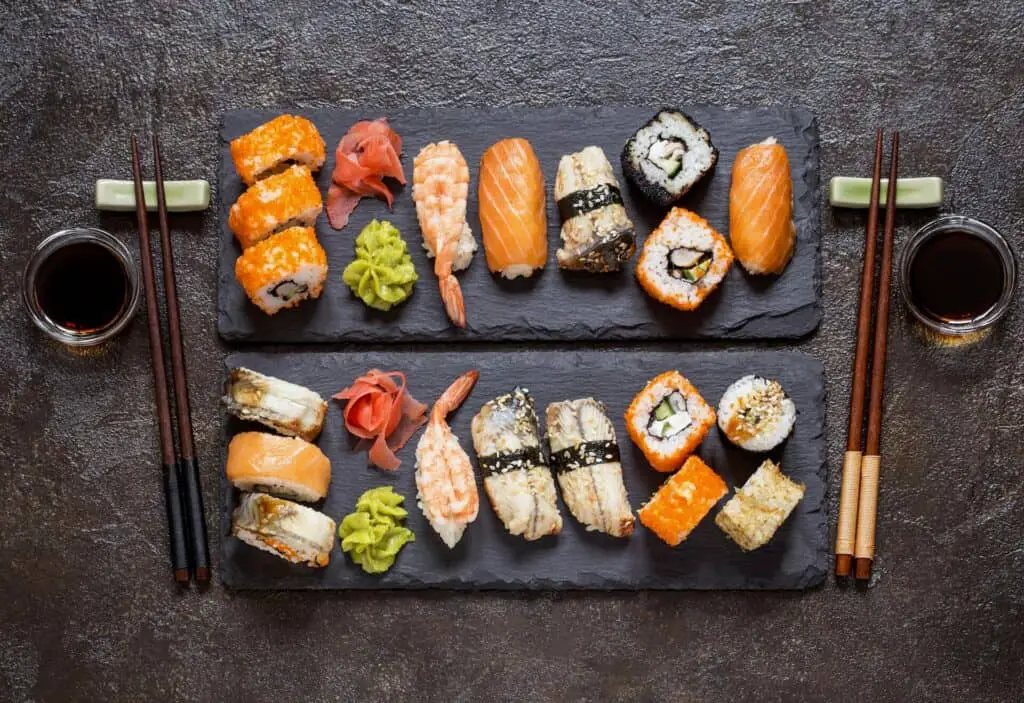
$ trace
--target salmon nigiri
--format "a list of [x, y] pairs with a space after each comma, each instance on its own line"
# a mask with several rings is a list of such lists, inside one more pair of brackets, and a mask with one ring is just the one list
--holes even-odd
[[544, 178], [539, 162], [529, 142], [521, 138], [501, 140], [490, 147], [482, 156], [478, 186], [479, 212], [484, 247], [489, 270], [511, 279], [520, 276], [528, 277], [544, 266], [547, 256], [547, 229]]
[[737, 155], [733, 165], [730, 198], [730, 237], [735, 257], [748, 272], [755, 274], [781, 274], [793, 255], [796, 236], [792, 215], [792, 185], [788, 158], [784, 147], [772, 137], [762, 142], [742, 149]]

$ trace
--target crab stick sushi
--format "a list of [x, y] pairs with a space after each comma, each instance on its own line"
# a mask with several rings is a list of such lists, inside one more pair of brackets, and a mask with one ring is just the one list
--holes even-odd
[[235, 166], [243, 182], [250, 185], [292, 163], [303, 164], [312, 171], [318, 171], [325, 163], [326, 145], [314, 124], [306, 118], [284, 114], [231, 141], [230, 149]]
[[664, 483], [655, 494], [638, 512], [640, 522], [673, 548], [683, 542], [714, 506], [727, 492], [727, 485], [714, 471], [697, 456], [690, 456], [682, 468]]
[[319, 297], [327, 274], [327, 258], [311, 227], [292, 227], [268, 238], [245, 250], [237, 260], [235, 268], [236, 277], [253, 304], [269, 315], [273, 315], [282, 309], [296, 306], [303, 300]]
[[792, 214], [793, 189], [786, 149], [772, 137], [760, 143], [747, 147], [738, 153], [733, 165], [730, 195], [730, 238], [735, 256], [748, 272], [754, 274], [781, 274], [792, 257], [796, 242], [796, 232]]
[[648, 461], [654, 469], [663, 472], [675, 471], [683, 462], [686, 457], [694, 452], [715, 422], [715, 412], [705, 401], [693, 385], [677, 371], [668, 371], [651, 380], [632, 402], [625, 415], [627, 430], [632, 440], [640, 447]]
[[733, 255], [724, 237], [713, 229], [705, 220], [694, 213], [679, 207], [672, 209], [657, 228], [645, 241], [636, 269], [636, 276], [642, 288], [654, 299], [681, 310], [694, 310], [717, 288], [732, 266]]
[[253, 246], [273, 234], [293, 226], [313, 226], [323, 208], [322, 197], [309, 169], [304, 166], [292, 166], [286, 170], [258, 182], [246, 190], [232, 206], [229, 212], [228, 223], [243, 249]]
[[528, 277], [544, 266], [547, 258], [547, 226], [545, 184], [540, 164], [529, 142], [524, 138], [500, 140], [485, 151], [481, 160], [478, 188], [479, 202], [479, 214], [486, 257], [490, 271], [511, 279], [521, 276]]
[[720, 402], [717, 416], [719, 428], [734, 445], [751, 452], [767, 452], [781, 444], [792, 432], [796, 418], [796, 407], [778, 381], [748, 374], [729, 386]]

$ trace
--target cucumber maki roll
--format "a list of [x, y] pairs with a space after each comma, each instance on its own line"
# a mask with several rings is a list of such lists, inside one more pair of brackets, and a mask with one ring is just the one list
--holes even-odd
[[624, 174], [646, 197], [659, 206], [665, 207], [680, 200], [702, 177], [713, 169], [718, 159], [718, 152], [711, 140], [710, 134], [694, 120], [680, 111], [663, 109], [636, 131], [623, 148], [621, 159]]

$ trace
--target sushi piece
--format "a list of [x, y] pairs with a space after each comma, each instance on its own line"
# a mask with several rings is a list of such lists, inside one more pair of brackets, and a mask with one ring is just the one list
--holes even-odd
[[335, 166], [327, 196], [328, 219], [333, 229], [341, 229], [346, 225], [351, 214], [362, 198], [367, 197], [381, 198], [391, 207], [395, 196], [383, 179], [388, 178], [405, 185], [406, 181], [400, 159], [402, 139], [391, 127], [386, 118], [379, 118], [374, 120], [363, 120], [354, 124], [340, 140], [335, 152]]
[[439, 398], [432, 409], [427, 427], [416, 449], [416, 478], [418, 505], [432, 527], [450, 549], [456, 546], [468, 525], [477, 518], [479, 506], [479, 497], [471, 461], [447, 423], [445, 418], [463, 403], [479, 377], [478, 371], [469, 371], [454, 382]]
[[788, 158], [785, 148], [772, 137], [764, 141], [741, 150], [737, 155], [733, 165], [729, 204], [730, 220], [729, 229], [732, 248], [741, 265], [751, 274], [782, 274], [794, 253], [796, 242], [796, 231], [793, 219], [793, 191]]
[[681, 199], [695, 184], [716, 166], [719, 151], [713, 146], [709, 132], [686, 114], [676, 110], [663, 109], [636, 131], [624, 146], [621, 156], [622, 172], [650, 200], [658, 206], [665, 207]]
[[483, 243], [489, 270], [511, 280], [520, 276], [528, 277], [544, 266], [547, 258], [547, 228], [545, 184], [540, 164], [529, 142], [523, 138], [501, 140], [486, 150], [481, 160], [478, 188], [479, 211]]
[[640, 447], [648, 461], [655, 470], [663, 472], [675, 471], [683, 462], [686, 457], [695, 451], [715, 422], [715, 412], [705, 401], [693, 385], [677, 371], [668, 371], [651, 380], [633, 400], [625, 414], [627, 430], [632, 440]]
[[238, 506], [233, 513], [231, 534], [246, 544], [271, 553], [293, 563], [318, 568], [328, 566], [330, 559], [330, 553], [334, 546], [336, 525], [331, 518], [309, 507], [261, 493], [247, 493], [242, 495]]
[[713, 229], [705, 220], [694, 213], [679, 207], [672, 209], [657, 228], [645, 241], [636, 269], [636, 276], [641, 286], [652, 298], [678, 309], [688, 311], [696, 309], [717, 288], [733, 264], [733, 255], [724, 237]]
[[603, 149], [590, 145], [579, 152], [563, 156], [559, 163], [554, 188], [554, 194], [562, 222], [561, 231], [562, 247], [555, 253], [559, 266], [564, 269], [601, 273], [620, 270], [622, 266], [635, 252], [635, 229], [625, 210], [618, 182]]
[[777, 381], [749, 374], [739, 379], [728, 387], [719, 404], [718, 425], [730, 442], [743, 449], [754, 452], [767, 452], [781, 444], [792, 432], [796, 418], [796, 406]]
[[234, 436], [229, 444], [226, 466], [226, 477], [238, 490], [261, 492], [292, 500], [312, 502], [325, 498], [330, 484], [331, 476], [331, 465], [329, 460], [319, 448], [297, 437], [284, 437], [263, 432], [244, 432]]
[[504, 394], [486, 403], [471, 422], [471, 433], [486, 492], [496, 514], [510, 533], [531, 541], [561, 532], [562, 519], [557, 506], [554, 479], [544, 459], [534, 401], [527, 389], [517, 387], [512, 393]]
[[624, 537], [632, 534], [635, 521], [623, 481], [619, 451], [614, 426], [606, 414], [604, 405], [592, 398], [550, 403], [545, 412], [552, 467], [555, 471], [565, 502], [573, 516], [589, 530], [600, 531], [615, 537]]
[[436, 256], [435, 268], [445, 309], [452, 323], [461, 328], [466, 326], [465, 308], [461, 288], [454, 272], [468, 267], [477, 245], [466, 219], [469, 178], [468, 166], [455, 143], [443, 141], [426, 145], [414, 159], [413, 186], [413, 197], [425, 247], [430, 256]]
[[716, 525], [744, 551], [755, 550], [767, 544], [786, 520], [803, 497], [806, 489], [804, 485], [790, 479], [781, 472], [780, 467], [770, 460], [765, 460], [736, 493], [729, 499], [715, 518]]
[[727, 492], [726, 484], [714, 471], [697, 456], [690, 456], [681, 469], [668, 479], [638, 512], [639, 521], [670, 546], [674, 547], [683, 542], [714, 506]]
[[292, 163], [302, 164], [314, 172], [320, 169], [325, 161], [325, 144], [314, 124], [306, 118], [285, 114], [277, 117], [246, 134], [231, 141], [230, 150], [237, 171], [245, 184], [250, 185]]
[[243, 420], [258, 422], [282, 434], [298, 437], [309, 442], [315, 440], [322, 430], [327, 410], [327, 403], [322, 397], [307, 388], [242, 367], [230, 369], [223, 400], [229, 413]]
[[252, 303], [270, 316], [283, 309], [294, 307], [304, 300], [319, 297], [327, 274], [327, 258], [311, 227], [292, 227], [268, 238], [245, 250], [236, 261], [235, 270], [236, 277]]
[[267, 177], [248, 188], [229, 209], [228, 225], [243, 249], [250, 247], [275, 233], [294, 226], [313, 226], [323, 207], [320, 192], [307, 166], [295, 165], [280, 173]]

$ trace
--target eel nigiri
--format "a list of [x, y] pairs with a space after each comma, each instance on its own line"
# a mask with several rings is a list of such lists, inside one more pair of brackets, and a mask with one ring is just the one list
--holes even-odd
[[466, 218], [469, 178], [469, 170], [463, 155], [454, 143], [444, 141], [426, 145], [414, 159], [413, 186], [413, 197], [425, 247], [430, 256], [436, 256], [435, 269], [446, 311], [451, 321], [458, 327], [466, 327], [466, 318], [462, 290], [453, 272], [467, 267], [477, 246]]
[[615, 537], [629, 536], [633, 531], [634, 519], [623, 480], [618, 447], [613, 424], [606, 415], [604, 405], [592, 398], [550, 403], [546, 412], [548, 439], [551, 450], [551, 463], [555, 470], [564, 500], [573, 516], [589, 530], [600, 531]]
[[737, 155], [733, 165], [730, 195], [730, 239], [735, 256], [746, 270], [753, 274], [781, 274], [789, 262], [795, 249], [796, 233], [792, 215], [792, 185], [789, 163], [785, 148], [772, 137], [762, 142], [742, 149]]
[[496, 514], [510, 533], [530, 541], [561, 532], [562, 519], [557, 506], [554, 481], [550, 470], [545, 463], [540, 441], [540, 433], [534, 401], [528, 390], [518, 387], [511, 393], [502, 395], [486, 403], [472, 420], [471, 429], [474, 446], [484, 478], [484, 487]]
[[483, 243], [489, 270], [510, 279], [520, 276], [528, 277], [544, 266], [547, 256], [547, 230], [545, 184], [540, 164], [529, 142], [521, 138], [501, 140], [487, 149], [482, 156], [478, 183], [479, 211]]
[[474, 521], [478, 515], [479, 499], [471, 461], [446, 422], [446, 417], [464, 402], [479, 377], [478, 371], [469, 371], [454, 382], [439, 398], [432, 409], [427, 427], [416, 449], [416, 481], [419, 507], [433, 528], [449, 548], [454, 548], [461, 538], [468, 524]]

